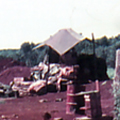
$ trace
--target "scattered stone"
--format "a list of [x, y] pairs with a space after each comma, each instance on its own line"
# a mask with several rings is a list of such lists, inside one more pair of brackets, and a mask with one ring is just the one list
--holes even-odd
[[64, 100], [61, 98], [56, 98], [55, 102], [62, 102]]
[[2, 115], [1, 118], [3, 119], [7, 119], [18, 118], [18, 115], [14, 114], [10, 115]]
[[63, 118], [61, 117], [57, 117], [52, 120], [63, 120]]
[[52, 110], [51, 113], [58, 113], [58, 110]]
[[101, 84], [104, 85], [108, 82], [106, 81]]
[[91, 118], [89, 118], [86, 116], [84, 117], [77, 117], [72, 120], [91, 120]]
[[47, 102], [49, 100], [45, 99], [43, 99], [39, 100], [40, 103]]

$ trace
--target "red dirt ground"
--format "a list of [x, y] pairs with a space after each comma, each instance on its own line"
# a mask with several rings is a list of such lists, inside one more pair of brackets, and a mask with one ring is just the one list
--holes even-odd
[[[64, 120], [73, 120], [73, 118], [80, 116], [82, 116], [78, 114], [70, 115], [66, 115], [66, 91], [58, 93], [48, 93], [44, 95], [38, 96], [37, 95], [31, 96], [27, 96], [20, 98], [14, 99], [16, 98], [7, 98], [9, 99], [0, 98], [0, 120], [44, 120], [42, 116], [46, 113], [50, 113], [51, 117], [51, 119], [49, 120], [53, 120], [53, 118], [58, 117], [62, 117], [63, 119]], [[112, 94], [112, 80], [106, 80], [108, 81], [104, 81], [100, 82], [100, 91], [101, 97], [102, 113], [111, 116], [113, 116], [113, 106], [114, 108], [113, 102], [114, 102]], [[10, 67], [4, 70], [0, 73], [0, 82], [4, 83], [5, 84], [9, 84], [9, 82], [13, 80], [13, 77], [28, 77], [30, 74], [30, 68], [21, 66], [13, 66], [15, 67]], [[92, 83], [86, 84], [86, 91], [95, 89], [95, 84], [93, 81]], [[63, 100], [64, 101], [56, 102], [56, 100], [57, 98], [62, 98]], [[46, 99], [47, 101], [42, 103], [39, 101], [42, 99]]]

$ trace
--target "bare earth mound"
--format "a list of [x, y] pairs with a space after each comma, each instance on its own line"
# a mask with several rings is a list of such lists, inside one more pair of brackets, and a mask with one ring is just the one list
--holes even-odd
[[4, 59], [0, 59], [0, 72], [8, 68], [15, 66], [25, 66], [25, 63], [19, 62], [15, 60], [14, 60], [11, 58], [2, 58]]
[[30, 68], [26, 67], [16, 66], [12, 67], [6, 69], [0, 73], [0, 82], [1, 82], [5, 84], [9, 84], [11, 80], [12, 82], [13, 80], [13, 78], [16, 77], [29, 77], [30, 75]]

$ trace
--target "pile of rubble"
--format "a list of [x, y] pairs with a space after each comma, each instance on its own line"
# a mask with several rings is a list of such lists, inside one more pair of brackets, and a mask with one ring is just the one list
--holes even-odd
[[42, 62], [39, 65], [31, 68], [31, 73], [30, 77], [14, 77], [13, 81], [10, 82], [9, 85], [7, 85], [0, 83], [0, 96], [14, 96], [18, 97], [19, 96], [30, 95], [34, 93], [39, 94], [43, 94], [47, 92], [50, 85], [52, 85], [55, 90], [57, 91], [61, 91], [61, 87], [63, 84], [63, 82], [65, 86], [66, 85], [72, 80], [76, 80], [77, 78], [77, 70], [79, 66], [78, 65], [70, 66], [65, 66], [65, 65], [50, 63], [52, 64], [46, 64]]

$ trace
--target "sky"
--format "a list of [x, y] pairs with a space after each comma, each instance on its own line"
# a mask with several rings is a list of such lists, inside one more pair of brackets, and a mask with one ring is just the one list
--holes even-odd
[[6, 49], [10, 48], [12, 49], [17, 48], [19, 49], [24, 42], [32, 42], [36, 44], [44, 41], [56, 33], [61, 29], [63, 29], [72, 28], [75, 32], [80, 33], [82, 33], [84, 37], [87, 37], [91, 39], [91, 34], [94, 33], [94, 37], [97, 38], [104, 36], [111, 37], [117, 36], [120, 32], [120, 1], [118, 0], [0, 0], [0, 49]]

